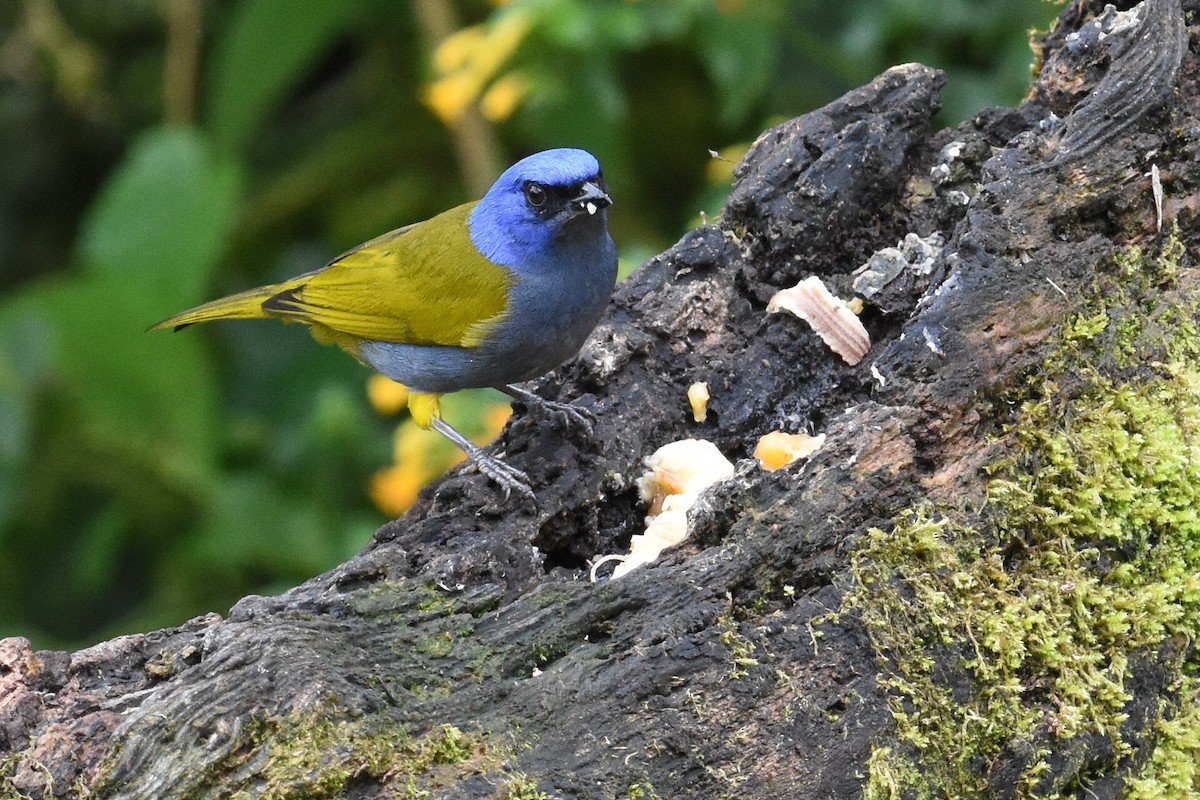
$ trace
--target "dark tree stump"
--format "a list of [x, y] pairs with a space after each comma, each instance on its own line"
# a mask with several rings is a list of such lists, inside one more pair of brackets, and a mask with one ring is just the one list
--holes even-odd
[[[76, 653], [34, 652], [23, 639], [0, 641], [0, 796], [140, 798], [261, 797], [625, 798], [1104, 797], [1187, 785], [1188, 736], [1200, 731], [1195, 682], [1200, 537], [1190, 479], [1200, 474], [1196, 205], [1200, 190], [1196, 0], [1147, 0], [1129, 13], [1101, 12], [1101, 3], [1073, 2], [1044, 41], [1042, 73], [1021, 107], [986, 111], [955, 129], [930, 133], [943, 76], [921, 65], [898, 66], [832, 104], [763, 133], [743, 161], [721, 220], [693, 231], [626, 281], [584, 353], [539, 387], [596, 414], [595, 439], [581, 442], [519, 410], [498, 444], [537, 487], [538, 509], [502, 502], [483, 476], [459, 471], [426, 490], [414, 511], [381, 529], [361, 556], [276, 598], [246, 597], [231, 610], [161, 632], [119, 638]], [[739, 463], [735, 477], [710, 489], [692, 511], [688, 541], [616, 582], [588, 583], [587, 561], [625, 548], [645, 516], [634, 486], [643, 459], [664, 442], [706, 437]], [[769, 296], [811, 274], [849, 298], [856, 269], [874, 256], [904, 269], [867, 298], [862, 317], [874, 344], [863, 362], [848, 368], [796, 317], [764, 314]], [[758, 437], [772, 429], [826, 433], [827, 441], [809, 460], [769, 474], [748, 457]], [[707, 381], [712, 395], [708, 422], [693, 423], [683, 394], [692, 381]], [[931, 255], [921, 267], [893, 248], [908, 235]], [[1152, 187], [1162, 188], [1160, 228]]]

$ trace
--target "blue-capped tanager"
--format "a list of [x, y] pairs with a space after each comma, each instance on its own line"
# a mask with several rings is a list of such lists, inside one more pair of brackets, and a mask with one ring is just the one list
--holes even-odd
[[275, 318], [305, 323], [319, 341], [336, 344], [375, 370], [410, 388], [410, 413], [420, 426], [437, 430], [463, 449], [480, 470], [503, 487], [533, 497], [527, 475], [473, 445], [440, 416], [440, 395], [467, 388], [494, 387], [529, 404], [549, 406], [560, 415], [586, 424], [586, 418], [567, 406], [550, 403], [513, 384], [539, 377], [575, 355], [598, 321], [616, 285], [617, 252], [607, 227], [607, 209], [611, 202], [596, 158], [580, 149], [553, 149], [530, 155], [507, 169], [481, 200], [455, 207], [430, 219], [381, 235], [339, 256], [320, 269], [282, 282], [245, 291], [189, 309], [151, 327], [176, 329], [217, 319]]

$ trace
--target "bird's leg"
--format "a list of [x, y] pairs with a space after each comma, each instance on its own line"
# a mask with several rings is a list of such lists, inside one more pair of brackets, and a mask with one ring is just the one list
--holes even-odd
[[513, 384], [509, 384], [495, 388], [515, 399], [522, 402], [531, 408], [537, 408], [542, 413], [555, 418], [566, 428], [574, 427], [579, 429], [588, 437], [592, 437], [594, 429], [592, 418], [587, 412], [570, 404], [547, 400], [525, 389]]
[[488, 454], [461, 434], [439, 416], [431, 419], [431, 427], [439, 432], [465, 452], [468, 457], [482, 473], [500, 485], [504, 490], [506, 500], [514, 488], [521, 496], [536, 504], [536, 498], [531, 487], [529, 478], [525, 473], [509, 465], [497, 457]]
[[536, 505], [536, 499], [526, 474], [512, 467], [496, 457], [489, 455], [441, 418], [440, 403], [441, 395], [436, 393], [414, 392], [409, 396], [409, 410], [413, 419], [421, 428], [437, 430], [465, 453], [482, 473], [500, 485], [504, 490], [506, 500], [513, 489]]

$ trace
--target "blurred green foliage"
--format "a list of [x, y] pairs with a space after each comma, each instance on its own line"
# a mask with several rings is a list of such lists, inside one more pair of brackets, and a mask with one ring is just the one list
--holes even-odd
[[[1017, 102], [1029, 80], [1028, 28], [1047, 25], [1056, 10], [1037, 0], [851, 0], [834, 6], [809, 0], [520, 0], [495, 4], [465, 0], [105, 0], [21, 0], [0, 6], [0, 635], [25, 634], [42, 646], [71, 646], [122, 632], [170, 624], [227, 606], [244, 593], [279, 591], [357, 552], [384, 518], [367, 499], [370, 476], [390, 461], [392, 421], [380, 419], [364, 399], [365, 369], [293, 328], [265, 322], [218, 325], [174, 335], [144, 333], [147, 325], [180, 309], [230, 291], [308, 271], [358, 241], [464, 201], [519, 155], [549, 146], [584, 146], [599, 155], [616, 199], [612, 226], [627, 267], [674, 241], [702, 210], [715, 214], [726, 188], [708, 150], [736, 152], [768, 124], [818, 106], [896, 63], [918, 59], [950, 72], [942, 123], [958, 121], [986, 105]], [[465, 403], [466, 412], [493, 401], [483, 396]]]

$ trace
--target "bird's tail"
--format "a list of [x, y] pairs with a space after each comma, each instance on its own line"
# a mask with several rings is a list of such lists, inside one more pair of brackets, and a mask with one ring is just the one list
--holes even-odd
[[176, 331], [193, 324], [222, 319], [257, 319], [272, 316], [263, 309], [263, 303], [277, 294], [283, 287], [279, 285], [270, 285], [247, 290], [212, 301], [174, 315], [151, 326], [148, 330], [157, 330], [172, 328]]

